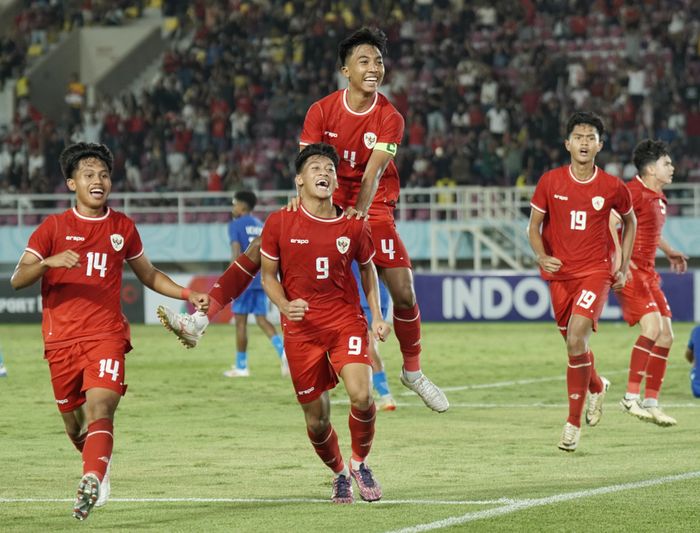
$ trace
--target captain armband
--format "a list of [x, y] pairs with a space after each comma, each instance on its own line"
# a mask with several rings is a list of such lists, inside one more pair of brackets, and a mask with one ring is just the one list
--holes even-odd
[[379, 150], [387, 153], [393, 157], [396, 155], [398, 146], [397, 143], [387, 143], [385, 142], [381, 143], [377, 142], [374, 147], [374, 150]]

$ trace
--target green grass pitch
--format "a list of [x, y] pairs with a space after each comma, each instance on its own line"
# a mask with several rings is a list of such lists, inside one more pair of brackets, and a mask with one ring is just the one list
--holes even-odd
[[[688, 365], [683, 356], [691, 324], [678, 324], [661, 400], [667, 412], [678, 419], [678, 427], [662, 428], [630, 418], [619, 410], [618, 401], [624, 391], [629, 351], [638, 331], [621, 324], [603, 323], [591, 343], [600, 373], [612, 381], [600, 426], [584, 429], [578, 451], [567, 455], [556, 447], [566, 415], [565, 347], [553, 323], [425, 324], [423, 334], [423, 368], [447, 393], [452, 405], [447, 414], [434, 414], [398, 383], [400, 356], [395, 338], [381, 347], [399, 409], [392, 413], [379, 412], [375, 442], [369, 461], [385, 490], [382, 503], [335, 506], [328, 503], [331, 477], [308, 443], [302, 415], [288, 380], [281, 378], [275, 352], [255, 326], [250, 327], [251, 378], [227, 379], [221, 374], [234, 360], [233, 326], [211, 326], [198, 349], [187, 351], [160, 326], [133, 326], [134, 351], [127, 357], [128, 391], [116, 415], [111, 501], [81, 524], [71, 517], [72, 498], [81, 472], [81, 459], [66, 437], [52, 395], [38, 325], [0, 325], [0, 335], [9, 375], [0, 379], [0, 530], [5, 531], [163, 531], [310, 532], [463, 531], [689, 531], [698, 529], [697, 495], [700, 491], [700, 401], [692, 399], [688, 384]], [[345, 396], [341, 386], [335, 391], [332, 417], [345, 455], [350, 452]]]

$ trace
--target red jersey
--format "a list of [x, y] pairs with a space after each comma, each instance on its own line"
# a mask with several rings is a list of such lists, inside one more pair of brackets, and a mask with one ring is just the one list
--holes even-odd
[[609, 230], [610, 211], [614, 209], [619, 213], [628, 214], [632, 209], [630, 194], [622, 181], [596, 167], [592, 178], [584, 183], [574, 177], [569, 166], [563, 166], [547, 172], [540, 178], [531, 202], [531, 207], [545, 214], [542, 229], [542, 236], [546, 253], [561, 260], [563, 264], [557, 273], [548, 273], [541, 270], [542, 278], [550, 280], [564, 280], [585, 277], [593, 272], [612, 271], [611, 258], [614, 252], [614, 248]]
[[31, 253], [42, 260], [67, 250], [72, 250], [80, 255], [80, 265], [73, 268], [50, 268], [43, 274], [41, 286], [43, 314], [42, 331], [46, 349], [57, 349], [77, 342], [91, 340], [120, 340], [129, 338], [128, 324], [122, 314], [120, 299], [123, 265], [124, 261], [138, 258], [143, 252], [143, 246], [134, 222], [122, 213], [107, 208], [107, 212], [104, 216], [96, 218], [81, 216], [75, 208], [47, 217], [32, 234], [25, 252]]
[[339, 329], [355, 318], [362, 317], [358, 288], [351, 270], [352, 261], [357, 260], [361, 265], [370, 262], [375, 254], [368, 223], [364, 220], [348, 219], [344, 216], [328, 219], [314, 217], [301, 204], [297, 212], [278, 211], [270, 215], [266, 221], [262, 235], [261, 253], [266, 257], [279, 263], [280, 280], [288, 300], [303, 299], [310, 305], [302, 321], [293, 323], [282, 314], [282, 325], [286, 336], [292, 334], [297, 341], [315, 338], [321, 329]]
[[638, 175], [626, 184], [631, 194], [634, 211], [637, 218], [637, 230], [631, 259], [637, 267], [650, 273], [654, 272], [656, 252], [661, 238], [662, 229], [666, 219], [667, 200], [663, 192], [657, 192], [646, 186]]
[[[324, 142], [335, 147], [340, 157], [340, 162], [337, 171], [339, 187], [334, 194], [334, 202], [345, 209], [355, 206], [360, 187], [361, 180], [372, 152], [377, 143], [400, 144], [404, 134], [404, 119], [384, 95], [376, 92], [374, 102], [366, 112], [358, 113], [351, 110], [347, 102], [347, 89], [334, 92], [311, 105], [307, 112], [300, 139], [300, 145], [304, 146], [312, 143]], [[393, 210], [398, 199], [400, 183], [398, 172], [395, 162], [391, 160], [379, 182], [378, 188], [369, 210], [373, 223], [378, 219], [393, 221]]]

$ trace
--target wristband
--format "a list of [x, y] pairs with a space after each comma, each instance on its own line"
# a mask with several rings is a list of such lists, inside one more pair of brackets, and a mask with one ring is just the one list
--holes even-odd
[[187, 300], [189, 297], [191, 293], [191, 290], [188, 288], [182, 288], [180, 297], [181, 297], [182, 300]]

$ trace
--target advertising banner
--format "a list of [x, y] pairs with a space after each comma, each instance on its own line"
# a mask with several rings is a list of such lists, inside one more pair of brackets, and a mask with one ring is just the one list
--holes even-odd
[[[417, 298], [420, 305], [422, 321], [510, 321], [553, 320], [547, 283], [535, 272], [515, 274], [503, 272], [492, 273], [464, 275], [460, 274], [415, 274], [415, 285]], [[695, 275], [691, 273], [681, 275], [673, 273], [662, 273], [662, 286], [672, 310], [674, 320], [691, 321], [695, 320], [694, 299]], [[612, 291], [601, 319], [606, 320], [621, 320], [621, 311]]]
[[[0, 323], [40, 323], [42, 318], [40, 281], [16, 292], [11, 286], [8, 277], [0, 278]], [[130, 323], [144, 323], [144, 288], [140, 281], [134, 277], [125, 277], [122, 282], [121, 299], [122, 309]]]

